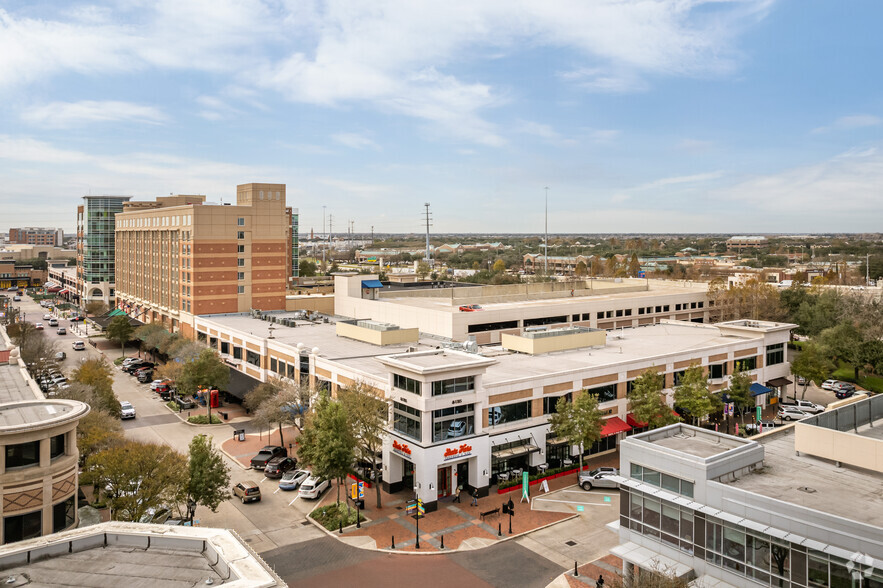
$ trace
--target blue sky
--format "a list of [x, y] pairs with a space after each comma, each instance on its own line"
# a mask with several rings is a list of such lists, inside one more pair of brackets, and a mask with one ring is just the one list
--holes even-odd
[[877, 0], [708, 0], [446, 1], [307, 2], [302, 0], [123, 0], [92, 3], [0, 0], [0, 219], [0, 230], [23, 225], [74, 227], [76, 206], [84, 194], [128, 194], [144, 199], [171, 193], [205, 193], [211, 201], [234, 200], [236, 183], [286, 182], [289, 204], [300, 209], [302, 230], [322, 231], [322, 205], [333, 216], [335, 233], [352, 220], [356, 232], [419, 232], [423, 202], [431, 202], [436, 232], [542, 232], [544, 188], [549, 187], [549, 232], [862, 232], [883, 230], [883, 68], [882, 3]]

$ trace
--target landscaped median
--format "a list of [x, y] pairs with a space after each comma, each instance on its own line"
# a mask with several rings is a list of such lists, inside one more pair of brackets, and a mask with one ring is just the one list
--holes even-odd
[[[336, 531], [343, 527], [347, 527], [351, 525], [355, 525], [357, 521], [357, 509], [351, 507], [346, 502], [334, 503], [318, 507], [311, 512], [309, 516], [329, 531]], [[359, 515], [361, 522], [367, 521], [363, 515]]]

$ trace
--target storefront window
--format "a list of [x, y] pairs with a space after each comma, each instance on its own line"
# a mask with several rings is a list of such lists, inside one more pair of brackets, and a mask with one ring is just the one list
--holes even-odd
[[42, 511], [37, 511], [26, 514], [4, 517], [4, 540], [6, 544], [10, 543], [41, 536], [42, 532]]
[[585, 392], [596, 396], [599, 403], [609, 402], [615, 400], [617, 395], [616, 390], [616, 384], [607, 385], [588, 389]]
[[395, 402], [393, 412], [393, 427], [395, 431], [418, 441], [422, 440], [420, 413], [418, 410], [401, 403]]
[[469, 392], [474, 391], [474, 376], [463, 377], [432, 382], [432, 395], [435, 396], [447, 394]]
[[466, 405], [456, 406], [433, 411], [433, 442], [444, 441], [449, 439], [469, 436], [474, 435], [474, 405], [470, 404]]
[[532, 403], [528, 401], [510, 404], [491, 407], [489, 411], [489, 425], [493, 426], [523, 420], [532, 417], [531, 411]]
[[419, 381], [398, 374], [394, 374], [394, 380], [393, 384], [396, 388], [419, 395], [421, 395], [421, 385]]
[[568, 403], [572, 401], [572, 393], [569, 393], [562, 396], [546, 397], [543, 398], [543, 414], [550, 414], [557, 413], [557, 404], [560, 399], [565, 399]]
[[39, 441], [32, 441], [32, 442], [10, 445], [6, 445], [6, 458], [5, 465], [6, 469], [21, 467], [33, 466], [39, 464]]

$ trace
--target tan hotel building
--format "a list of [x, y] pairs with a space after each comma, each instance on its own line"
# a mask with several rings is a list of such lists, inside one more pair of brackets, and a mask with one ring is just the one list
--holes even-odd
[[285, 310], [286, 285], [291, 272], [291, 209], [286, 207], [285, 184], [250, 184], [237, 185], [236, 205], [205, 203], [205, 195], [158, 197], [155, 202], [130, 202], [116, 217], [116, 305], [133, 317], [146, 323], [159, 322], [171, 331], [193, 336], [193, 317], [197, 315], [247, 312], [252, 309]]

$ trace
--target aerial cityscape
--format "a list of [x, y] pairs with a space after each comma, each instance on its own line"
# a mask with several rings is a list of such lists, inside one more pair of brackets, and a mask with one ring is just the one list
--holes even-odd
[[875, 68], [883, 6], [868, 0], [601, 0], [558, 4], [222, 1], [128, 2], [11, 3], [0, 7], [0, 173], [0, 443], [6, 450], [0, 473], [0, 575], [12, 586], [316, 586], [626, 588], [883, 588], [883, 230], [881, 143], [883, 83]]

